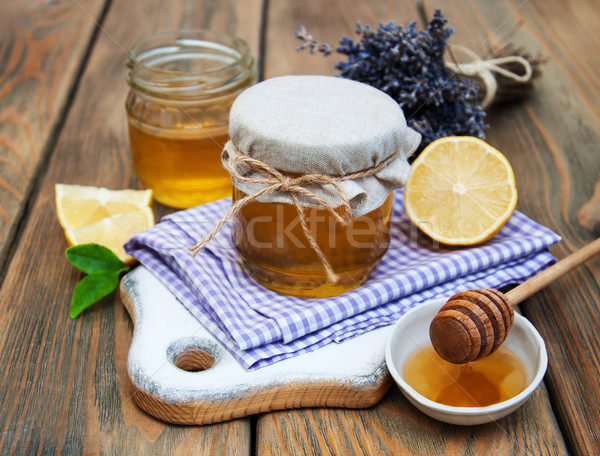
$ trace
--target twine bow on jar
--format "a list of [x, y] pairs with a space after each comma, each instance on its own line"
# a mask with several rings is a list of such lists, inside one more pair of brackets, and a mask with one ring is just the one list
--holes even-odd
[[[393, 160], [397, 157], [398, 153], [391, 155], [374, 167], [341, 176], [331, 176], [320, 174], [307, 174], [295, 177], [287, 176], [266, 163], [243, 154], [230, 140], [225, 146], [229, 156], [227, 162], [230, 173], [234, 182], [243, 182], [263, 185], [261, 189], [237, 201], [223, 217], [220, 221], [200, 242], [189, 248], [194, 257], [216, 234], [230, 218], [247, 204], [268, 193], [279, 191], [288, 193], [297, 211], [299, 220], [304, 234], [310, 245], [324, 266], [328, 279], [333, 282], [337, 282], [338, 278], [308, 227], [304, 212], [304, 207], [300, 204], [299, 196], [307, 197], [315, 203], [317, 207], [325, 209], [340, 223], [346, 224], [353, 218], [353, 211], [345, 193], [339, 182], [358, 179], [374, 175], [383, 169]], [[331, 204], [315, 193], [307, 188], [312, 185], [322, 185], [332, 185], [342, 200], [341, 211], [337, 211]], [[259, 173], [263, 177], [246, 177], [239, 169], [239, 165], [244, 165]]]

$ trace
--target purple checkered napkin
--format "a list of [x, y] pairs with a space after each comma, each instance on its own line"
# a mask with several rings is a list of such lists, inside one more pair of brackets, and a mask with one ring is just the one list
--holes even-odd
[[193, 259], [188, 249], [212, 229], [231, 206], [231, 199], [221, 200], [169, 215], [154, 227], [133, 237], [125, 246], [126, 251], [147, 267], [220, 342], [233, 354], [246, 369], [255, 369], [289, 357], [313, 350], [333, 341], [342, 341], [380, 326], [392, 324], [407, 310], [424, 301], [439, 297], [448, 297], [456, 292], [474, 288], [498, 288], [527, 279], [555, 260], [546, 249], [561, 238], [553, 232], [516, 211], [503, 229], [491, 241], [477, 247], [456, 249], [434, 248], [430, 240], [418, 234], [405, 215], [401, 191], [395, 191], [390, 247], [367, 282], [357, 289], [336, 297], [319, 299], [303, 299], [278, 294], [262, 287], [250, 279], [241, 265], [241, 259], [231, 240], [231, 226], [227, 223], [205, 249]]

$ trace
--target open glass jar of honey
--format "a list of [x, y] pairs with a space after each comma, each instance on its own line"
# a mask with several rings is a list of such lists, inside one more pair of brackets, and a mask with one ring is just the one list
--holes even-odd
[[225, 146], [222, 156], [223, 165], [231, 174], [234, 187], [233, 206], [229, 214], [233, 221], [233, 242], [252, 278], [266, 287], [281, 293], [303, 297], [323, 297], [337, 295], [357, 287], [366, 280], [389, 246], [393, 190], [404, 185], [410, 169], [407, 158], [419, 145], [420, 135], [408, 127], [401, 109], [391, 97], [368, 85], [336, 77], [318, 76], [285, 76], [267, 80], [248, 89], [235, 100], [230, 113], [230, 139]]
[[126, 103], [133, 170], [143, 183], [154, 191], [154, 198], [164, 204], [179, 208], [186, 208], [231, 195], [231, 178], [221, 165], [220, 154], [228, 138], [228, 117], [231, 106], [237, 95], [255, 82], [254, 60], [245, 41], [231, 35], [205, 30], [193, 30], [163, 33], [143, 39], [130, 49], [127, 78], [130, 89]]

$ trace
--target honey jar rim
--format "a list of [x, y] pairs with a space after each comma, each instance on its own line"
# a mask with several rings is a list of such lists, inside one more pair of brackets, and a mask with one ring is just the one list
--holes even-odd
[[[220, 95], [225, 92], [235, 91], [244, 86], [255, 77], [254, 60], [247, 42], [243, 39], [232, 34], [205, 29], [185, 29], [154, 34], [141, 39], [130, 48], [126, 79], [130, 87], [160, 98], [182, 97], [187, 98], [191, 97], [202, 98]], [[212, 66], [201, 65], [193, 67], [196, 62], [214, 62]], [[180, 63], [185, 62], [188, 68], [182, 69]], [[179, 64], [180, 68], [172, 69]]]

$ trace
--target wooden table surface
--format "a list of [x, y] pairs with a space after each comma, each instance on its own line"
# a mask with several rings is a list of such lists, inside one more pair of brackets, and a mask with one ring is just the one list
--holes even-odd
[[[408, 0], [170, 0], [13, 0], [0, 2], [0, 452], [6, 454], [291, 454], [338, 455], [361, 454], [597, 454], [600, 443], [600, 258], [594, 259], [529, 299], [521, 308], [545, 339], [549, 353], [549, 367], [544, 382], [522, 409], [495, 423], [471, 427], [450, 426], [430, 419], [412, 407], [394, 386], [379, 404], [367, 410], [311, 409], [273, 412], [208, 426], [178, 426], [165, 424], [145, 414], [132, 402], [125, 363], [134, 327], [117, 293], [107, 297], [75, 321], [67, 318], [71, 294], [80, 274], [65, 261], [66, 240], [55, 215], [54, 184], [63, 183], [123, 188], [141, 188], [130, 166], [124, 106], [126, 50], [140, 38], [160, 31], [197, 27], [229, 31], [247, 39], [256, 57], [261, 79], [286, 74], [334, 74], [335, 55], [327, 59], [297, 52], [294, 31], [303, 24], [320, 40], [334, 44], [344, 35], [353, 36], [356, 20], [372, 25], [393, 20], [400, 25], [419, 18], [414, 3]], [[600, 169], [600, 42], [597, 35], [600, 13], [596, 0], [436, 0], [457, 32], [450, 41], [481, 52], [508, 39], [548, 58], [533, 96], [521, 102], [488, 110], [488, 142], [504, 152], [514, 166], [520, 197], [517, 209], [563, 236], [563, 241], [550, 250], [559, 259], [589, 242], [593, 236], [579, 225], [576, 213], [592, 194]], [[156, 217], [169, 213], [171, 209], [154, 204]]]

